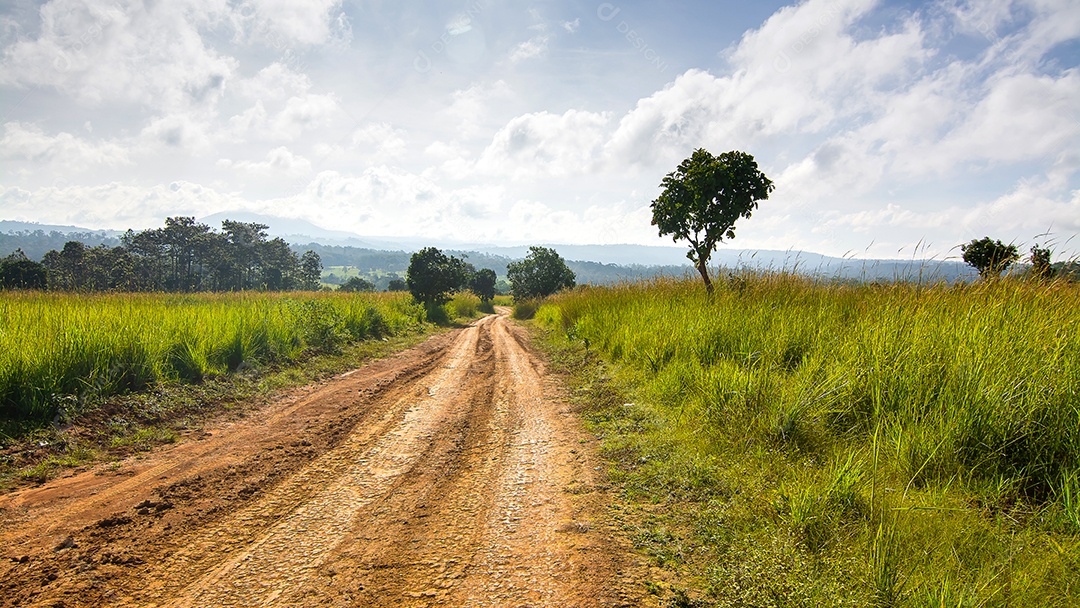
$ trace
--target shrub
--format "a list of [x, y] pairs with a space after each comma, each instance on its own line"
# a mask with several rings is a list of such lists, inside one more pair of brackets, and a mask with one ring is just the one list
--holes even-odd
[[447, 311], [451, 318], [462, 319], [471, 319], [478, 316], [478, 309], [481, 304], [481, 299], [471, 292], [459, 292], [454, 294], [446, 306]]
[[525, 300], [515, 301], [512, 315], [513, 319], [524, 320], [532, 319], [540, 305], [540, 301], [536, 299], [527, 299]]

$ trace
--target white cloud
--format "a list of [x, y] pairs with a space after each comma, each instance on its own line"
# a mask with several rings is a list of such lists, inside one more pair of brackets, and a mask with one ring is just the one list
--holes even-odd
[[265, 135], [267, 131], [269, 122], [269, 114], [262, 101], [258, 100], [254, 105], [240, 113], [228, 118], [227, 136], [233, 141], [241, 142], [251, 138], [258, 138], [260, 133]]
[[53, 0], [40, 7], [41, 23], [37, 38], [22, 39], [4, 49], [3, 66], [0, 70], [0, 83], [23, 87], [32, 86], [53, 87], [81, 100], [94, 103], [117, 101], [133, 102], [168, 110], [214, 105], [220, 98], [237, 67], [237, 60], [223, 55], [205, 44], [200, 31], [224, 16], [224, 5], [213, 1], [165, 2], [146, 5], [129, 2], [120, 3], [103, 0]]
[[293, 45], [315, 45], [335, 40], [350, 41], [352, 34], [351, 25], [341, 11], [341, 0], [245, 0], [231, 17], [239, 29], [248, 31], [250, 38], [261, 40], [279, 51], [289, 48]]
[[301, 156], [295, 155], [284, 147], [277, 147], [268, 152], [264, 161], [257, 162], [249, 161], [233, 161], [229, 159], [221, 159], [216, 163], [219, 167], [227, 169], [236, 169], [251, 175], [262, 177], [297, 177], [310, 174], [312, 170], [311, 162]]
[[1015, 162], [1056, 156], [1059, 150], [1068, 150], [1071, 145], [1080, 142], [1080, 70], [1070, 69], [1059, 78], [1028, 73], [1003, 75], [992, 79], [986, 95], [973, 107], [968, 109], [964, 121], [941, 141], [942, 151], [951, 157], [1004, 162]]
[[352, 145], [360, 149], [365, 149], [370, 154], [387, 160], [404, 156], [406, 149], [405, 132], [385, 122], [380, 122], [367, 125], [356, 130], [351, 137]]
[[441, 113], [449, 118], [456, 127], [458, 137], [469, 138], [484, 133], [489, 129], [491, 134], [502, 125], [488, 127], [500, 107], [505, 105], [515, 96], [512, 89], [503, 79], [492, 82], [476, 84], [466, 89], [455, 90], [450, 96], [449, 103]]
[[587, 174], [598, 169], [602, 160], [601, 153], [610, 119], [609, 114], [570, 110], [560, 115], [543, 112], [526, 114], [513, 119], [495, 135], [491, 143], [483, 152], [477, 164], [477, 169], [490, 174], [508, 174], [515, 177], [538, 176], [562, 176]]
[[606, 152], [618, 166], [640, 164], [648, 166], [676, 163], [695, 147], [710, 147], [713, 142], [731, 141], [728, 133], [733, 128], [722, 104], [729, 83], [703, 71], [691, 69], [661, 91], [638, 101], [636, 107], [623, 117], [607, 145]]
[[[1021, 180], [1010, 193], [973, 205], [964, 205], [943, 201], [934, 209], [919, 210], [907, 205], [892, 203], [845, 213], [832, 211], [820, 217], [820, 232], [833, 235], [853, 232], [869, 236], [880, 235], [886, 236], [882, 244], [887, 247], [900, 243], [912, 243], [922, 236], [935, 231], [946, 240], [936, 246], [935, 252], [940, 255], [962, 242], [988, 235], [1025, 246], [1032, 244], [1036, 235], [1050, 232], [1041, 242], [1062, 244], [1068, 235], [1080, 234], [1080, 190], [1070, 190], [1051, 180]], [[878, 250], [878, 254], [893, 252]]]
[[94, 166], [110, 166], [125, 165], [131, 162], [127, 148], [123, 145], [114, 141], [91, 142], [66, 132], [61, 132], [54, 135], [47, 134], [34, 125], [26, 125], [16, 122], [9, 122], [3, 125], [3, 136], [0, 140], [0, 157], [7, 160], [30, 161], [34, 163], [51, 165], [62, 170], [72, 172], [81, 171]]
[[91, 186], [74, 186], [42, 188], [31, 191], [0, 187], [0, 199], [9, 217], [46, 223], [68, 224], [91, 228], [114, 228], [120, 226], [138, 229], [161, 226], [163, 218], [180, 215], [203, 216], [225, 209], [248, 209], [248, 201], [191, 182], [176, 182], [146, 187], [125, 183], [113, 182]]
[[181, 150], [191, 153], [202, 153], [208, 151], [216, 138], [212, 127], [205, 118], [189, 113], [173, 113], [153, 119], [140, 133], [142, 146], [149, 148], [161, 148]]
[[275, 112], [267, 109], [267, 103], [273, 103], [271, 98], [257, 100], [254, 105], [228, 119], [228, 128], [222, 137], [235, 142], [254, 141], [295, 141], [306, 133], [328, 126], [341, 116], [338, 100], [333, 94], [303, 93], [289, 97], [284, 103], [275, 103], [271, 106], [281, 108]]
[[341, 143], [319, 143], [314, 146], [316, 152], [322, 157], [346, 164], [355, 164], [359, 161], [369, 164], [383, 164], [402, 158], [407, 152], [406, 134], [403, 130], [394, 128], [391, 124], [384, 122], [377, 122], [365, 125], [355, 130]]
[[580, 28], [580, 18], [576, 18], [572, 21], [565, 21], [561, 23], [562, 28], [568, 33], [573, 34], [578, 32]]
[[547, 52], [550, 38], [548, 35], [539, 35], [533, 37], [526, 41], [521, 43], [511, 50], [509, 57], [510, 63], [515, 63], [544, 56]]
[[237, 93], [246, 97], [259, 100], [276, 100], [306, 93], [311, 89], [312, 85], [309, 76], [279, 61], [275, 61], [257, 72], [253, 77], [245, 79], [238, 79], [235, 85]]

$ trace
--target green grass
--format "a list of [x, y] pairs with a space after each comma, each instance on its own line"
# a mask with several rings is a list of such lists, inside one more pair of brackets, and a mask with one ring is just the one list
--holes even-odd
[[481, 308], [482, 304], [479, 297], [468, 291], [454, 293], [452, 298], [446, 305], [447, 312], [451, 318], [471, 319], [479, 317], [482, 313]]
[[107, 396], [140, 391], [158, 383], [176, 381], [193, 383], [271, 364], [285, 365], [315, 353], [338, 353], [346, 343], [416, 331], [423, 325], [423, 310], [403, 294], [222, 294], [210, 295], [5, 293], [0, 293], [0, 439], [18, 436], [49, 423], [61, 423], [79, 414], [90, 402]]
[[79, 466], [93, 461], [98, 457], [97, 453], [91, 449], [83, 446], [78, 446], [68, 450], [61, 454], [51, 454], [33, 465], [20, 470], [18, 474], [23, 480], [40, 483], [45, 481], [54, 475], [57, 470]]
[[520, 320], [528, 320], [533, 318], [541, 304], [541, 299], [524, 299], [526, 300], [514, 301], [513, 305], [512, 318]]
[[536, 313], [537, 322], [552, 331], [553, 346], [576, 374], [579, 390], [597, 405], [590, 417], [613, 464], [613, 477], [639, 513], [629, 530], [637, 545], [660, 565], [688, 573], [698, 601], [716, 605], [829, 605], [932, 606], [1078, 605], [1080, 593], [1080, 288], [1071, 284], [1010, 281], [964, 286], [834, 285], [780, 274], [730, 276], [711, 297], [694, 282], [672, 281], [583, 289], [550, 298]]

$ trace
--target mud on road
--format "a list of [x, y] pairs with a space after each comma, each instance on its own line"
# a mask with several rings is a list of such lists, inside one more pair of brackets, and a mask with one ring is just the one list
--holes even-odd
[[403, 606], [629, 606], [643, 603], [638, 566], [608, 520], [607, 496], [593, 442], [547, 378], [541, 361], [530, 351], [526, 337], [501, 310], [467, 328], [433, 338], [417, 348], [290, 394], [247, 418], [199, 434], [140, 458], [98, 468], [0, 498], [0, 605], [130, 606], [318, 605]]

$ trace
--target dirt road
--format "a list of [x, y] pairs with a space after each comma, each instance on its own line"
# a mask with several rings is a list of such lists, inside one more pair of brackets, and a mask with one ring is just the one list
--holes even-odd
[[0, 605], [262, 606], [266, 605], [449, 606], [631, 606], [643, 603], [639, 572], [623, 543], [613, 534], [593, 441], [580, 430], [578, 419], [558, 397], [521, 330], [501, 311], [462, 330], [439, 336], [417, 348], [294, 393], [240, 421], [214, 428], [141, 458], [103, 467], [0, 498]]

